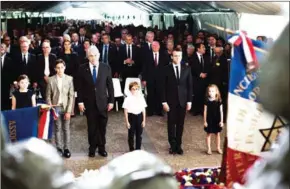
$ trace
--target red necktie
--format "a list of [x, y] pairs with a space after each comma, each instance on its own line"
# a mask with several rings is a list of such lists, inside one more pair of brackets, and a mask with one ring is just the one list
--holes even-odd
[[157, 53], [154, 53], [154, 63], [156, 67], [158, 66], [157, 61]]

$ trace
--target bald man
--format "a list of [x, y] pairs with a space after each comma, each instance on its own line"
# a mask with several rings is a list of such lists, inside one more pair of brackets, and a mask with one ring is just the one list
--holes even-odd
[[80, 112], [85, 112], [87, 119], [88, 131], [89, 153], [88, 152], [89, 157], [94, 157], [97, 147], [98, 149], [98, 153], [100, 156], [107, 157], [107, 153], [105, 149], [106, 139], [105, 137], [106, 133], [106, 129], [108, 118], [108, 112], [113, 108], [114, 98], [114, 91], [112, 78], [111, 73], [111, 69], [109, 65], [101, 63], [99, 61], [100, 54], [96, 46], [90, 46], [88, 50], [88, 55], [89, 63], [83, 64], [79, 69], [77, 84], [77, 93], [78, 97], [77, 99]]

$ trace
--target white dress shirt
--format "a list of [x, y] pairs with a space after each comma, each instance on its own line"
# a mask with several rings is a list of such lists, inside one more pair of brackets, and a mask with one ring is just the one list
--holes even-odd
[[25, 54], [26, 65], [28, 62], [28, 53], [22, 53], [22, 61]]
[[157, 66], [159, 63], [159, 52], [153, 52], [153, 59], [155, 62], [155, 55], [156, 53]]
[[173, 66], [174, 71], [175, 73], [175, 77], [177, 77], [176, 66], [177, 66], [178, 66], [179, 76], [180, 79], [181, 71], [181, 64], [177, 64], [177, 65], [176, 64], [172, 64]]
[[63, 96], [62, 91], [63, 81], [63, 77], [59, 77], [57, 74], [56, 78], [57, 76], [57, 86], [59, 90], [59, 94], [58, 105], [62, 104], [62, 94]]
[[196, 52], [200, 63], [202, 63], [201, 60], [201, 56], [204, 56], [198, 52]]
[[4, 61], [6, 54], [6, 53], [2, 55], [1, 58], [1, 65], [3, 69], [4, 66]]
[[98, 63], [95, 65], [94, 65], [91, 63], [89, 63], [90, 70], [93, 77], [93, 72], [94, 66], [96, 66], [96, 74], [98, 77], [98, 73], [99, 63]]
[[146, 102], [143, 95], [139, 94], [135, 95], [130, 94], [129, 96], [125, 98], [122, 108], [127, 109], [128, 113], [131, 113], [137, 115], [143, 112], [147, 106]]
[[128, 55], [128, 46], [130, 46], [130, 57], [132, 60], [132, 44], [128, 45], [127, 43], [126, 45], [126, 55]]
[[149, 49], [150, 51], [152, 47], [151, 43], [147, 42]]
[[44, 56], [45, 62], [45, 67], [44, 74], [45, 76], [49, 76], [50, 75], [49, 64], [49, 57], [47, 56], [48, 57]]
[[7, 52], [10, 53], [11, 47], [11, 46], [10, 44], [8, 48], [7, 46]]

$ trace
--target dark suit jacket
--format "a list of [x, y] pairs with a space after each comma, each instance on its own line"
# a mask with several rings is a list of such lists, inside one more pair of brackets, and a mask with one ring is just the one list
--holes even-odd
[[131, 65], [133, 66], [129, 66], [126, 64], [124, 64], [124, 60], [128, 59], [127, 58], [127, 47], [126, 45], [122, 45], [120, 49], [119, 54], [118, 60], [120, 69], [119, 69], [123, 76], [128, 77], [137, 77], [138, 75], [141, 71], [142, 67], [140, 61], [140, 55], [139, 50], [140, 50], [137, 46], [133, 45], [132, 46], [132, 59], [134, 62], [135, 63]]
[[112, 79], [110, 66], [106, 65], [107, 64], [99, 63], [99, 65], [97, 79], [96, 84], [94, 84], [91, 71], [88, 63], [85, 64], [80, 66], [77, 79], [77, 93], [78, 97], [77, 99], [78, 103], [79, 103], [83, 102], [87, 110], [90, 111], [91, 109], [95, 109], [95, 104], [100, 112], [106, 111], [106, 110], [108, 103], [114, 103], [114, 91]]
[[204, 67], [202, 70], [202, 65], [197, 54], [198, 53], [194, 53], [193, 55], [192, 66], [191, 65], [193, 77], [195, 79], [199, 79], [201, 73], [205, 73], [209, 74], [210, 69], [211, 65], [209, 57], [205, 54], [203, 55], [204, 63]]
[[172, 64], [170, 64], [166, 66], [165, 65], [162, 76], [163, 75], [161, 83], [162, 89], [162, 93], [161, 98], [162, 102], [167, 102], [170, 108], [171, 106], [175, 107], [178, 105], [185, 108], [187, 103], [187, 102], [191, 102], [192, 98], [192, 86], [193, 88], [192, 80], [192, 76], [190, 67], [185, 65], [181, 65], [181, 70], [179, 84], [178, 83], [176, 78], [174, 69]]
[[[45, 59], [43, 54], [39, 54], [41, 55], [38, 55], [37, 62], [37, 82], [40, 82], [44, 80], [44, 75], [45, 77], [44, 73], [45, 67]], [[55, 54], [50, 53], [49, 56], [49, 68], [50, 72], [49, 77], [54, 76], [56, 72], [55, 71], [56, 59], [57, 59]]]
[[79, 41], [77, 45], [76, 45], [72, 43], [71, 47], [72, 47], [75, 52], [79, 52], [80, 47], [81, 49], [81, 44]]
[[[117, 73], [115, 72], [119, 73], [118, 67], [117, 56], [117, 52], [118, 54], [116, 46], [114, 44], [110, 43], [109, 45], [108, 52], [108, 61], [112, 71], [112, 74]], [[100, 62], [102, 62], [103, 58], [103, 45], [102, 43], [99, 47], [100, 57]]]
[[[16, 81], [16, 80], [18, 76], [17, 76], [15, 71], [16, 67], [11, 58], [6, 52], [6, 54], [4, 58], [4, 64], [2, 68], [1, 69], [1, 92], [8, 93], [9, 95], [10, 85], [14, 82], [12, 81]], [[2, 65], [2, 62], [1, 63]]]
[[142, 71], [142, 81], [145, 81], [150, 82], [156, 80], [154, 79], [160, 80], [162, 75], [161, 72], [162, 72], [164, 67], [169, 64], [169, 62], [167, 57], [163, 51], [159, 51], [159, 54], [158, 65], [156, 68], [154, 61], [154, 56], [152, 50], [150, 54], [149, 52], [144, 58], [145, 62], [144, 60]]
[[77, 54], [78, 52], [79, 63], [80, 65], [85, 64], [89, 62], [88, 58], [86, 57], [86, 53], [83, 47], [84, 46], [80, 46], [78, 49], [78, 50]]
[[14, 57], [12, 59], [16, 67], [15, 70], [16, 79], [19, 75], [26, 74], [29, 78], [31, 83], [36, 81], [37, 77], [36, 75], [37, 75], [35, 67], [36, 65], [36, 57], [34, 54], [28, 53], [28, 57], [27, 64], [24, 64], [22, 59], [23, 59], [21, 52], [10, 56]]
[[222, 55], [219, 57], [215, 56], [212, 62], [213, 63], [210, 70], [209, 79], [211, 84], [215, 84], [219, 87], [221, 86], [224, 81], [225, 83], [228, 73], [227, 71], [228, 67], [226, 56]]

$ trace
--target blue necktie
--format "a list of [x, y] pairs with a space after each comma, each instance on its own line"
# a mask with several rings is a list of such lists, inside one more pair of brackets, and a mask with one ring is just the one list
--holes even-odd
[[103, 62], [107, 64], [107, 63], [108, 55], [107, 57], [108, 53], [108, 51], [107, 47], [108, 49], [107, 45], [104, 45], [105, 49], [104, 50], [104, 55]]
[[96, 84], [97, 76], [96, 70], [96, 66], [93, 66], [93, 78], [94, 84]]

